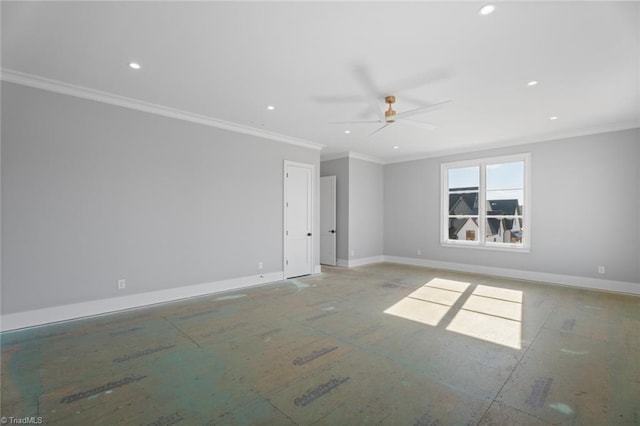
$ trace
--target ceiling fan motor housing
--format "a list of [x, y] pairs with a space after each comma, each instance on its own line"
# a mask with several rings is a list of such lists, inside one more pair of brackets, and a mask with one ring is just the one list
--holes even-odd
[[395, 96], [385, 96], [385, 101], [389, 106], [388, 110], [385, 111], [385, 120], [387, 123], [391, 123], [395, 122], [394, 117], [396, 115], [396, 111], [392, 109], [392, 105], [396, 100]]

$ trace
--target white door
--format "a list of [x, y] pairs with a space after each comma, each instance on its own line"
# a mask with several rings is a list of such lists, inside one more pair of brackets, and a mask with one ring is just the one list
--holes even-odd
[[284, 207], [285, 215], [284, 264], [285, 278], [311, 274], [313, 270], [313, 237], [312, 233], [313, 225], [312, 205], [313, 175], [313, 165], [308, 164], [285, 161], [285, 192]]
[[320, 177], [320, 264], [336, 266], [336, 176]]

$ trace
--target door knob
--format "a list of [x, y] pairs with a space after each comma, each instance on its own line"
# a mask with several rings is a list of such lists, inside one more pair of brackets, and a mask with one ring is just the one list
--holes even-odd
[[333, 230], [328, 231], [333, 234], [335, 234], [335, 232], [337, 231]]
[[307, 233], [307, 236], [312, 236], [312, 233], [308, 232], [310, 233]]

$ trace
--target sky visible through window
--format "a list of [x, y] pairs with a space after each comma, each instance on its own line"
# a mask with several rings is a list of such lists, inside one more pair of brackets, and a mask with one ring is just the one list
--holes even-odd
[[[486, 166], [486, 200], [492, 200], [519, 199], [519, 205], [523, 205], [524, 191], [524, 162], [518, 160], [517, 162], [494, 164], [490, 164]], [[448, 170], [449, 189], [479, 187], [480, 171], [478, 166], [456, 168]]]

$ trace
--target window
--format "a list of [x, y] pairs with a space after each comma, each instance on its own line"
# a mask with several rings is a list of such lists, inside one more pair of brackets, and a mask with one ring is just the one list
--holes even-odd
[[530, 212], [529, 170], [530, 154], [525, 154], [442, 164], [441, 168], [442, 196], [441, 200], [442, 228], [441, 243], [446, 246], [467, 247], [519, 251], [528, 251], [530, 244]]

